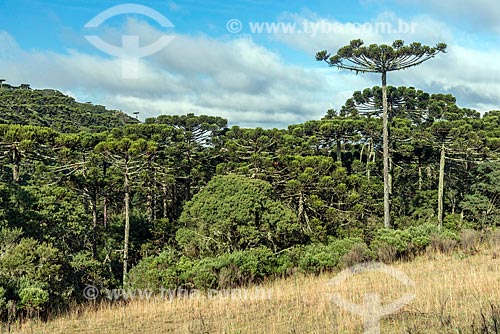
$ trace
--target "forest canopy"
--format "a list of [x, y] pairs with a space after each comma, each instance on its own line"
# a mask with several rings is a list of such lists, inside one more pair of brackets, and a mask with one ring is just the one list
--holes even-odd
[[[289, 273], [295, 268], [308, 272], [317, 272], [347, 263], [350, 250], [355, 248], [361, 260], [384, 255], [391, 246], [396, 257], [425, 246], [434, 233], [455, 238], [463, 228], [497, 227], [500, 218], [500, 164], [498, 160], [500, 145], [500, 111], [491, 111], [484, 114], [456, 105], [456, 98], [448, 94], [431, 94], [412, 87], [387, 87], [390, 140], [390, 180], [392, 229], [384, 229], [382, 153], [381, 87], [373, 87], [353, 93], [339, 111], [329, 110], [323, 118], [279, 129], [227, 127], [227, 120], [219, 117], [191, 114], [150, 118], [142, 123], [120, 112], [77, 101], [56, 91], [3, 86], [0, 90], [0, 315], [4, 318], [15, 311], [27, 315], [57, 309], [76, 300], [84, 301], [82, 291], [88, 285], [110, 288], [121, 286], [139, 286], [146, 283], [193, 288], [218, 288], [243, 284]], [[438, 188], [444, 186], [442, 205], [438, 204]]]

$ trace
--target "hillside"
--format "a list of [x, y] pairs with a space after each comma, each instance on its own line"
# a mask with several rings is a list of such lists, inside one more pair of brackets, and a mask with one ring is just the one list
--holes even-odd
[[271, 282], [262, 286], [234, 291], [230, 294], [207, 297], [195, 297], [188, 299], [147, 300], [138, 298], [125, 305], [121, 303], [105, 303], [96, 308], [90, 307], [77, 309], [68, 315], [43, 324], [29, 323], [18, 332], [37, 333], [211, 333], [363, 333], [363, 325], [359, 316], [351, 314], [335, 305], [330, 298], [334, 292], [346, 299], [362, 305], [364, 295], [368, 292], [380, 294], [382, 304], [388, 304], [407, 293], [415, 293], [415, 299], [406, 306], [390, 315], [382, 318], [380, 333], [499, 333], [493, 329], [500, 319], [500, 259], [498, 255], [500, 250], [500, 237], [493, 242], [474, 255], [458, 251], [447, 255], [431, 251], [409, 262], [395, 263], [393, 267], [402, 272], [415, 282], [414, 291], [383, 273], [361, 273], [346, 280], [344, 285], [336, 287], [331, 284], [334, 273], [315, 276], [297, 275], [287, 279]]
[[0, 89], [0, 123], [45, 126], [61, 132], [78, 132], [83, 131], [92, 132], [96, 132], [129, 124], [137, 123], [137, 120], [120, 111], [106, 109], [104, 106], [78, 102], [73, 98], [58, 91], [49, 89], [37, 90], [31, 89], [26, 84], [19, 87], [14, 87], [4, 83]]

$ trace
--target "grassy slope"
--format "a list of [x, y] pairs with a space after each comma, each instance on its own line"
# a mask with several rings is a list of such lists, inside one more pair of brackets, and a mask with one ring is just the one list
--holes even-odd
[[[103, 304], [96, 309], [84, 308], [45, 324], [29, 323], [18, 331], [25, 333], [229, 333], [363, 333], [363, 328], [360, 318], [338, 308], [329, 299], [330, 293], [339, 292], [344, 298], [360, 303], [365, 292], [379, 292], [383, 303], [392, 301], [410, 290], [385, 274], [360, 274], [348, 280], [338, 289], [328, 283], [336, 275], [332, 273], [314, 277], [297, 275], [291, 278], [269, 283], [258, 288], [254, 287], [235, 294], [244, 298], [209, 298], [203, 297], [169, 301], [134, 301], [125, 306]], [[381, 333], [472, 333], [471, 324], [481, 322], [480, 311], [484, 311], [487, 319], [491, 319], [491, 302], [500, 305], [500, 243], [486, 248], [476, 255], [466, 255], [460, 252], [449, 255], [430, 253], [417, 258], [413, 261], [393, 264], [396, 268], [404, 272], [415, 281], [416, 300], [393, 315], [383, 318]], [[462, 332], [456, 331], [462, 327]]]

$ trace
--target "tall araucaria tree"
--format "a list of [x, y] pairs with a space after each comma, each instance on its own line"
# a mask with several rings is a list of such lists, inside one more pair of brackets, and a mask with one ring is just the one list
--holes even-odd
[[390, 214], [389, 162], [389, 141], [388, 118], [387, 87], [387, 73], [393, 71], [403, 70], [420, 64], [434, 57], [441, 52], [446, 52], [446, 44], [440, 43], [433, 47], [428, 46], [415, 42], [406, 46], [402, 40], [395, 40], [391, 46], [383, 44], [381, 45], [373, 44], [368, 46], [364, 46], [364, 42], [359, 39], [357, 40], [352, 40], [349, 45], [343, 47], [338, 50], [336, 55], [331, 55], [326, 50], [316, 53], [316, 60], [320, 61], [324, 61], [333, 67], [354, 71], [357, 73], [380, 73], [382, 78], [383, 118], [383, 165], [384, 187], [384, 223], [385, 227], [391, 227]]

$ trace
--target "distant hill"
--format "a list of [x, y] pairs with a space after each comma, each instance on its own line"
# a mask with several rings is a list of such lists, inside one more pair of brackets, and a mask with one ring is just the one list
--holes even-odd
[[120, 111], [114, 110], [108, 110], [104, 106], [87, 103], [78, 103], [75, 99], [64, 94], [56, 90], [47, 89], [41, 90], [33, 90], [26, 84], [16, 87], [3, 83], [0, 88], [0, 123], [46, 126], [61, 132], [77, 132], [84, 131], [97, 132], [129, 124], [137, 123], [137, 120]]

